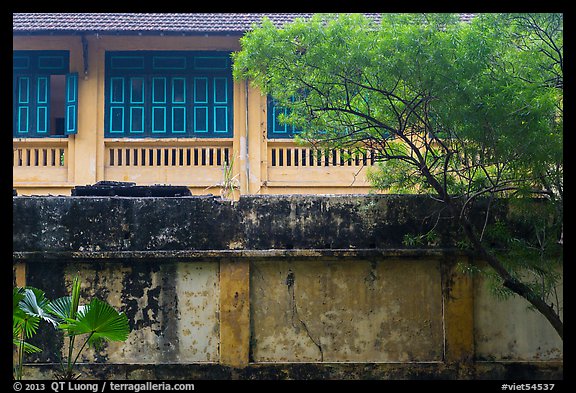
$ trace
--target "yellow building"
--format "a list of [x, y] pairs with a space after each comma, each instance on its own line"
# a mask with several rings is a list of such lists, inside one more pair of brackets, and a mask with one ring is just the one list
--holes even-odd
[[368, 155], [349, 158], [343, 151], [319, 152], [295, 144], [292, 129], [276, 122], [277, 110], [262, 93], [247, 82], [233, 80], [230, 53], [240, 49], [239, 38], [266, 15], [278, 26], [309, 14], [203, 14], [15, 13], [13, 19], [13, 186], [19, 195], [43, 194], [70, 195], [72, 188], [104, 181], [132, 182], [138, 185], [164, 184], [186, 186], [195, 194], [220, 194], [223, 185], [234, 185], [240, 194], [317, 193], [366, 193], [370, 189], [365, 177], [366, 169], [375, 163]]

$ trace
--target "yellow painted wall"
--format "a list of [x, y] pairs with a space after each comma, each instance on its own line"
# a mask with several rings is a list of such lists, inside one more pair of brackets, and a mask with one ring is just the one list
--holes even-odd
[[[238, 36], [126, 36], [89, 34], [84, 36], [87, 47], [86, 60], [83, 55], [83, 45], [81, 36], [13, 36], [13, 50], [70, 50], [70, 71], [79, 73], [79, 100], [78, 133], [67, 137], [66, 166], [58, 168], [43, 167], [34, 165], [14, 167], [14, 187], [20, 195], [42, 194], [69, 195], [73, 186], [93, 184], [103, 180], [130, 181], [139, 184], [167, 184], [188, 186], [194, 194], [220, 194], [220, 185], [224, 180], [222, 168], [191, 168], [150, 168], [140, 167], [108, 168], [106, 164], [108, 155], [104, 133], [104, 76], [105, 52], [120, 50], [226, 50], [235, 51], [240, 49]], [[268, 159], [266, 99], [259, 90], [243, 81], [235, 81], [233, 89], [234, 111], [234, 137], [228, 141], [234, 158], [234, 182], [240, 194], [317, 193], [366, 193], [369, 189], [363, 175], [354, 181], [358, 168], [322, 168], [294, 167], [272, 168]], [[146, 146], [167, 145], [176, 148], [181, 147], [182, 140], [182, 139], [145, 140]], [[42, 144], [55, 139], [41, 140], [17, 140], [25, 148], [32, 144], [39, 149], [45, 148]], [[187, 143], [200, 147], [211, 140], [187, 139]], [[126, 143], [126, 139], [115, 140], [115, 144]], [[84, 74], [85, 62], [88, 71]]]
[[[272, 258], [223, 258], [209, 261], [193, 260], [145, 264], [122, 260], [81, 263], [65, 261], [62, 269], [49, 272], [51, 280], [67, 283], [76, 273], [80, 276], [86, 298], [99, 297], [126, 313], [133, 327], [126, 342], [110, 342], [99, 350], [87, 349], [84, 353], [85, 361], [90, 363], [162, 367], [166, 365], [213, 364], [242, 368], [256, 365], [301, 363], [320, 364], [366, 364], [389, 363], [401, 366], [432, 364], [444, 369], [453, 364], [465, 365], [482, 364], [489, 360], [497, 362], [563, 362], [562, 342], [543, 317], [527, 309], [525, 300], [499, 302], [470, 278], [456, 277], [453, 261], [440, 258], [328, 258], [324, 257]], [[46, 269], [36, 262], [23, 262], [13, 267], [20, 286], [25, 285], [24, 270], [36, 276]], [[26, 367], [27, 378], [49, 379], [54, 368], [46, 367], [44, 376], [32, 367]], [[59, 351], [57, 345], [45, 351]]]

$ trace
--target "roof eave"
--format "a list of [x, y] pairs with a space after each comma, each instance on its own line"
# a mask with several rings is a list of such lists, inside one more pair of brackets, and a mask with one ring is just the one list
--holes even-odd
[[212, 31], [208, 30], [202, 31], [186, 31], [180, 30], [176, 31], [170, 30], [166, 31], [154, 30], [136, 30], [132, 31], [122, 30], [74, 30], [52, 29], [43, 29], [41, 30], [13, 30], [13, 35], [32, 35], [36, 36], [57, 35], [111, 35], [116, 36], [120, 35], [139, 36], [205, 36], [209, 35], [226, 36], [241, 36], [247, 32], [244, 30], [224, 30]]

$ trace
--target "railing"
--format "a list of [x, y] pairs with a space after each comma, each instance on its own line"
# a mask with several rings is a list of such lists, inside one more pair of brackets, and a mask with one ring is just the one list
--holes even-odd
[[68, 179], [68, 139], [15, 139], [13, 142], [13, 174], [18, 183], [23, 184], [36, 184], [40, 183], [44, 184], [48, 183], [53, 184], [66, 183]]
[[161, 184], [184, 185], [191, 187], [215, 187], [223, 181], [224, 165], [232, 161], [232, 140], [224, 139], [174, 139], [134, 140], [123, 139], [119, 140], [105, 140], [104, 173], [105, 180], [126, 181], [132, 181], [141, 184]]
[[375, 166], [375, 155], [373, 151], [359, 152], [348, 149], [326, 149], [320, 150], [307, 147], [300, 147], [291, 141], [268, 141], [267, 171], [268, 175], [267, 185], [286, 187], [292, 186], [305, 187], [360, 187], [364, 188], [369, 186], [365, 177], [367, 167]]
[[[222, 185], [232, 178], [239, 184], [239, 177], [244, 173], [240, 167], [243, 161], [238, 158], [240, 147], [233, 146], [233, 139], [104, 139], [104, 152], [97, 161], [98, 175], [93, 182], [100, 180], [131, 182], [142, 185], [166, 184], [187, 186], [196, 194], [218, 194]], [[283, 193], [365, 193], [370, 186], [366, 179], [366, 170], [375, 164], [375, 153], [370, 151], [364, 153], [337, 149], [318, 150], [297, 145], [291, 140], [268, 140], [267, 145], [267, 157], [263, 157], [265, 168], [259, 181], [263, 188], [258, 192]], [[13, 139], [13, 163], [14, 187], [40, 193], [76, 186], [74, 175], [79, 164], [86, 165], [85, 158], [75, 149], [69, 150], [69, 139]], [[235, 162], [233, 172], [225, 172], [225, 165]], [[89, 184], [89, 180], [80, 184]]]

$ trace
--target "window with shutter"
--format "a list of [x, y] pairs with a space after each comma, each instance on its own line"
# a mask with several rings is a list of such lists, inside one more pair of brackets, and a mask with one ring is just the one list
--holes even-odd
[[69, 74], [69, 51], [13, 51], [13, 138], [63, 137], [77, 132], [78, 80], [77, 74]]
[[292, 138], [301, 131], [294, 126], [286, 124], [282, 124], [279, 120], [281, 114], [282, 115], [286, 116], [290, 113], [288, 109], [277, 104], [275, 100], [268, 96], [267, 103], [267, 124], [268, 128], [267, 135], [269, 139], [284, 138]]
[[105, 107], [105, 136], [139, 138], [154, 137], [188, 137], [227, 138], [233, 136], [232, 75], [231, 71], [230, 52], [182, 51], [111, 51], [106, 53]]

